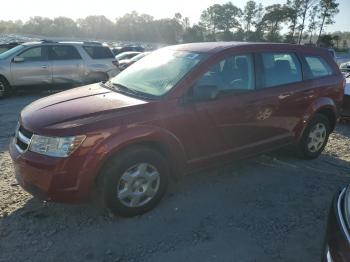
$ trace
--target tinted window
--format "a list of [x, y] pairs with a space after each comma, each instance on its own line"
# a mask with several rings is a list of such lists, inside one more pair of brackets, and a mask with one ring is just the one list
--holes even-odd
[[42, 47], [33, 47], [35, 48], [31, 48], [18, 55], [18, 57], [24, 58], [24, 61], [41, 61], [46, 60], [45, 51], [46, 50]]
[[254, 89], [255, 85], [254, 74], [254, 68], [253, 57], [249, 53], [244, 55], [239, 55], [233, 56], [221, 61], [210, 68], [208, 72], [204, 74], [202, 78], [197, 82], [196, 86], [201, 86], [214, 85], [218, 87], [220, 91], [241, 90], [250, 90]]
[[333, 73], [332, 69], [331, 68], [328, 64], [323, 58], [314, 56], [305, 56], [306, 61], [310, 69], [312, 75], [311, 78], [315, 78], [325, 76], [332, 75]]
[[83, 46], [84, 49], [92, 59], [105, 59], [114, 58], [114, 56], [112, 52], [108, 47], [100, 46]]
[[262, 53], [262, 63], [264, 75], [263, 73], [263, 87], [270, 87], [292, 83], [302, 81], [302, 76], [301, 67], [300, 63], [295, 54], [291, 53]]
[[60, 45], [56, 46], [50, 46], [49, 49], [49, 59], [52, 60], [72, 60], [81, 59], [81, 57], [75, 47], [68, 45]]

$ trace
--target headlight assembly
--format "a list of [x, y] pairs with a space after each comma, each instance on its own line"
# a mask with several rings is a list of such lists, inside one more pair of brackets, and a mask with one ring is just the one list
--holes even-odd
[[41, 154], [54, 157], [67, 157], [79, 147], [86, 137], [83, 135], [79, 136], [63, 137], [52, 137], [36, 135], [34, 134], [31, 139], [29, 150], [30, 151]]

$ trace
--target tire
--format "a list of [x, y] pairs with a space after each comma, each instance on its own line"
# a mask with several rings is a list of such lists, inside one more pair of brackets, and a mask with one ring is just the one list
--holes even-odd
[[8, 82], [4, 77], [0, 76], [0, 98], [1, 98], [5, 97], [9, 95], [11, 90], [10, 87], [10, 86]]
[[104, 204], [113, 214], [125, 217], [130, 217], [143, 214], [154, 208], [159, 202], [166, 191], [169, 174], [168, 167], [165, 160], [160, 153], [146, 147], [133, 147], [125, 151], [119, 155], [111, 159], [102, 173], [102, 187], [100, 190]]
[[[321, 114], [316, 114], [311, 120], [307, 126], [304, 131], [301, 139], [297, 147], [297, 151], [300, 158], [305, 159], [314, 159], [318, 157], [322, 152], [327, 144], [330, 133], [330, 124], [329, 119], [325, 116]], [[314, 136], [314, 139], [310, 138]]]

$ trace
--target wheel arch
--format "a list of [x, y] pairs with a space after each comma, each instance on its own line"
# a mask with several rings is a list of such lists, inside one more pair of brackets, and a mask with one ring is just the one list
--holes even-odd
[[[178, 140], [169, 134], [163, 131], [162, 133], [157, 132], [143, 137], [140, 137], [135, 134], [133, 139], [124, 137], [116, 136], [111, 140], [106, 142], [109, 146], [108, 153], [101, 158], [101, 163], [97, 170], [97, 174], [95, 178], [95, 182], [99, 183], [102, 174], [105, 169], [110, 161], [127, 150], [132, 150], [139, 147], [146, 147], [160, 153], [164, 157], [168, 164], [171, 177], [175, 179], [179, 178], [183, 172], [185, 168], [185, 156], [183, 148], [181, 144]], [[159, 139], [154, 139], [157, 137]]]
[[331, 126], [331, 132], [334, 130], [337, 122], [338, 116], [338, 112], [337, 107], [335, 103], [331, 98], [325, 97], [321, 97], [315, 101], [309, 106], [298, 125], [295, 132], [298, 141], [300, 140], [305, 129], [311, 120], [315, 115], [316, 114], [321, 114], [325, 116], [329, 119]]

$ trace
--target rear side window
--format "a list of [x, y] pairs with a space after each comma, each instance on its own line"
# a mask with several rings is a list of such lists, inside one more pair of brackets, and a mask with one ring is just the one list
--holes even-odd
[[293, 83], [297, 82], [302, 81], [302, 76], [301, 65], [298, 59], [294, 53], [262, 53], [261, 56], [262, 60], [263, 72], [263, 86], [264, 88], [282, 85]]
[[84, 49], [87, 53], [92, 59], [107, 59], [114, 58], [114, 54], [112, 52], [108, 47], [102, 46], [83, 46]]
[[50, 46], [49, 49], [49, 59], [52, 60], [72, 60], [81, 59], [81, 57], [76, 48], [72, 46], [68, 45], [59, 45], [57, 46]]
[[332, 75], [333, 73], [333, 71], [329, 64], [322, 58], [317, 56], [305, 56], [305, 59], [310, 69], [311, 73], [311, 78], [315, 78]]

